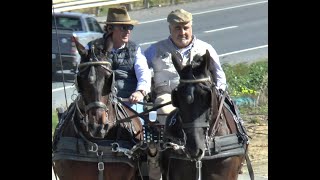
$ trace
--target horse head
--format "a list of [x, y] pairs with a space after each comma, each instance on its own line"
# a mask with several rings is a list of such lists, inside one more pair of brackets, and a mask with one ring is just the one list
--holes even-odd
[[214, 90], [214, 82], [217, 82], [210, 71], [211, 67], [211, 61], [208, 49], [203, 56], [197, 55], [194, 57], [190, 64], [183, 66], [180, 59], [175, 56], [172, 56], [173, 63], [180, 77], [180, 83], [172, 92], [172, 102], [174, 106], [178, 108], [178, 118], [181, 124], [182, 129], [185, 134], [185, 152], [190, 155], [191, 158], [196, 159], [202, 158], [204, 154], [207, 140], [206, 139], [209, 127], [212, 123], [212, 117], [216, 108], [215, 104], [217, 104], [216, 91]]
[[86, 50], [75, 38], [74, 40], [78, 51], [81, 57], [81, 61], [78, 67], [78, 71], [75, 82], [78, 91], [80, 95], [78, 103], [79, 109], [84, 112], [83, 119], [80, 124], [87, 134], [92, 138], [104, 138], [111, 126], [114, 122], [115, 117], [110, 117], [115, 113], [110, 113], [110, 111], [113, 111], [111, 103], [112, 95], [114, 89], [113, 84], [114, 80], [113, 76], [112, 66], [111, 62], [107, 60], [106, 56], [101, 52], [97, 50], [97, 48], [92, 45], [91, 50]]

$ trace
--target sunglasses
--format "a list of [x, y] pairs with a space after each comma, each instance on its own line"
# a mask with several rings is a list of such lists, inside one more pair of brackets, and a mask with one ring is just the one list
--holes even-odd
[[134, 26], [132, 25], [117, 25], [115, 26], [119, 27], [120, 30], [123, 31], [133, 30]]

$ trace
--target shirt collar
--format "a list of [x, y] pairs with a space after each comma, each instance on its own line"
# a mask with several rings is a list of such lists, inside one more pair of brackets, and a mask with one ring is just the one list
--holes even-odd
[[117, 49], [113, 48], [112, 51], [114, 53], [116, 53], [120, 50], [124, 48], [125, 48], [126, 43], [124, 43], [121, 47]]

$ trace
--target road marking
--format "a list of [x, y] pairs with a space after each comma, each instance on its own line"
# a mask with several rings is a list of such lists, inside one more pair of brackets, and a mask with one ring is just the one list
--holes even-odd
[[141, 46], [152, 44], [158, 42], [156, 41], [151, 41], [153, 42], [149, 42], [138, 44]]
[[212, 30], [204, 31], [204, 33], [214, 32], [223, 30], [227, 29], [236, 28], [239, 26], [232, 26], [228, 27], [222, 28]]
[[239, 53], [248, 51], [264, 48], [269, 46], [267, 45], [262, 45], [264, 46], [253, 47], [255, 48], [250, 48], [242, 50], [236, 51], [231, 52], [219, 55], [219, 57], [221, 57], [225, 56]]
[[138, 23], [141, 24], [150, 23], [160, 21], [165, 20], [168, 18], [163, 18], [161, 19], [157, 19], [148, 21], [140, 22]]
[[[59, 91], [64, 90], [64, 88], [62, 87], [60, 88], [52, 89], [52, 93], [55, 92]], [[66, 86], [65, 89], [66, 89], [74, 88], [74, 85], [70, 86]]]
[[[232, 9], [237, 8], [249, 6], [255, 5], [263, 3], [268, 3], [268, 1], [261, 1], [259, 2], [251, 3], [235, 6], [225, 8], [210, 10], [196, 13], [192, 13], [192, 15], [196, 15], [208, 13], [220, 11]], [[158, 19], [147, 21], [139, 22], [139, 24], [142, 24], [156, 22], [165, 20], [168, 18], [160, 18], [162, 19]]]
[[192, 15], [196, 15], [208, 13], [212, 12], [216, 12], [219, 11], [232, 9], [237, 8], [249, 6], [255, 5], [263, 3], [267, 3], [269, 1], [259, 1], [261, 2], [250, 3], [241, 5], [235, 6], [224, 8], [212, 10], [205, 11], [197, 13], [193, 13]]
[[[212, 30], [204, 31], [204, 33], [208, 33], [213, 32], [224, 30], [227, 29], [236, 28], [239, 26], [231, 26], [229, 27], [221, 28]], [[150, 42], [141, 43], [138, 45], [143, 46], [144, 46], [156, 43], [157, 42], [159, 41], [152, 41]]]

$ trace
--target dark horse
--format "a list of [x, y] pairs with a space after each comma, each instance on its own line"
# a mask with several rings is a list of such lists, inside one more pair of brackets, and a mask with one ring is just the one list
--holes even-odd
[[81, 56], [81, 61], [78, 68], [79, 71], [75, 81], [79, 95], [77, 99], [69, 106], [67, 111], [62, 116], [56, 128], [53, 143], [53, 167], [60, 180], [134, 180], [137, 175], [137, 168], [134, 150], [135, 145], [141, 141], [143, 137], [142, 125], [138, 117], [123, 121], [126, 117], [133, 116], [135, 113], [125, 106], [121, 99], [117, 98], [114, 85], [114, 73], [111, 69], [112, 65], [103, 54], [96, 54], [95, 50], [88, 51], [79, 43], [75, 40], [77, 48]]
[[[210, 62], [210, 56], [208, 51], [202, 56], [195, 56], [191, 64], [183, 66], [180, 60], [173, 56], [172, 61], [180, 77], [180, 83], [172, 92], [172, 103], [177, 109], [173, 111], [168, 115], [165, 126], [164, 139], [167, 149], [163, 151], [161, 160], [162, 178], [170, 180], [236, 180], [246, 155], [248, 146], [248, 137], [242, 124], [242, 120], [234, 116], [235, 112], [232, 113], [232, 108], [224, 103], [228, 99], [229, 104], [232, 102], [226, 92], [222, 93], [215, 87], [216, 79], [210, 71], [214, 70]], [[251, 178], [253, 178], [252, 170], [249, 169]]]

